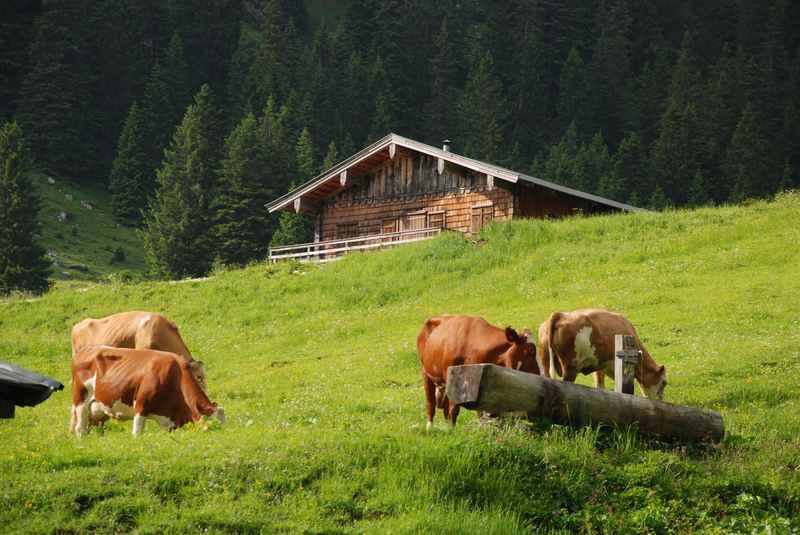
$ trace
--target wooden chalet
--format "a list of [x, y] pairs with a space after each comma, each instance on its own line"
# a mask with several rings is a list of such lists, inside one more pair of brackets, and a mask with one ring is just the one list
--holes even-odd
[[270, 249], [270, 260], [297, 258], [304, 260], [331, 260], [343, 252], [397, 245], [430, 237], [445, 229], [474, 234], [491, 221], [518, 218], [540, 218], [641, 210], [635, 207], [453, 153], [447, 143], [441, 149], [391, 133], [265, 206], [271, 212], [286, 210], [305, 214], [315, 222], [315, 242]]

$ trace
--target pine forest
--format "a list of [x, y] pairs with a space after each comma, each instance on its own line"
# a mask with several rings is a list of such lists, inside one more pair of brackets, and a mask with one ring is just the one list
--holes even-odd
[[152, 274], [169, 278], [204, 275], [215, 262], [239, 266], [264, 257], [268, 245], [302, 239], [310, 230], [299, 216], [273, 217], [262, 208], [269, 201], [391, 131], [435, 146], [451, 138], [452, 151], [633, 205], [657, 209], [743, 202], [800, 186], [800, 3], [789, 0], [507, 0], [352, 0], [348, 2], [304, 2], [282, 0], [6, 0], [0, 20], [0, 119], [23, 135], [29, 165], [67, 181], [96, 184], [111, 192], [113, 214], [120, 224], [137, 228]]

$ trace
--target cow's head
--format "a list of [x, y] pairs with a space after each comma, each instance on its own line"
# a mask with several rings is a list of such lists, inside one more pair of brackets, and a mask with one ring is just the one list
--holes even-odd
[[198, 384], [203, 391], [207, 391], [207, 387], [206, 378], [204, 370], [204, 363], [198, 360], [190, 359], [189, 362], [189, 366], [191, 373], [196, 380]]
[[667, 385], [667, 378], [665, 366], [662, 365], [657, 368], [655, 372], [651, 374], [647, 378], [647, 384], [642, 383], [642, 389], [647, 397], [651, 399], [663, 400], [663, 396], [664, 390]]
[[505, 331], [506, 337], [511, 346], [507, 352], [509, 367], [521, 371], [539, 374], [539, 370], [536, 360], [536, 347], [534, 343], [534, 337], [532, 333], [529, 329], [525, 329], [520, 336], [512, 327], [507, 327]]

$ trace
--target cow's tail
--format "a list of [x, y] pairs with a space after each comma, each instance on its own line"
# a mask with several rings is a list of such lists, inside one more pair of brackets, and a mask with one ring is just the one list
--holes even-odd
[[435, 317], [427, 319], [420, 332], [417, 339], [418, 353], [421, 362], [422, 360], [426, 343], [432, 331], [442, 323], [442, 317]]
[[548, 320], [548, 349], [551, 373], [554, 371], [559, 377], [563, 377], [563, 372], [560, 361], [554, 353], [553, 347], [554, 333], [557, 329], [557, 324], [563, 315], [561, 312], [554, 312]]

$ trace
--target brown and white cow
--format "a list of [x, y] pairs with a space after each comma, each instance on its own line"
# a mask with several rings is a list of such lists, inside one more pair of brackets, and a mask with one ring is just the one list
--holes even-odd
[[[553, 378], [553, 370], [566, 381], [574, 382], [578, 372], [585, 374], [595, 373], [595, 387], [604, 388], [604, 375], [614, 376], [615, 335], [620, 334], [633, 336], [638, 349], [642, 351], [642, 361], [635, 371], [635, 377], [646, 396], [653, 399], [663, 399], [663, 391], [667, 384], [667, 380], [665, 367], [656, 363], [643, 345], [630, 321], [620, 314], [600, 309], [585, 309], [564, 313], [555, 311], [539, 328], [539, 344], [537, 354], [538, 364], [544, 376]], [[550, 369], [551, 363], [555, 370]]]
[[121, 419], [133, 418], [133, 435], [138, 436], [143, 430], [145, 418], [155, 419], [165, 429], [171, 430], [182, 426], [190, 421], [197, 422], [204, 416], [215, 417], [221, 422], [225, 421], [223, 409], [210, 401], [199, 385], [186, 358], [174, 353], [147, 349], [114, 348], [106, 346], [98, 346], [78, 351], [72, 361], [72, 395], [73, 399], [74, 431], [80, 437], [88, 432], [90, 412], [96, 407], [110, 417]]
[[[73, 360], [79, 350], [89, 347], [103, 345], [114, 347], [138, 349], [152, 349], [171, 352], [182, 356], [188, 360], [191, 370], [203, 390], [207, 390], [207, 386], [203, 362], [194, 359], [182, 339], [176, 325], [161, 314], [142, 311], [131, 311], [114, 314], [100, 319], [88, 318], [74, 325], [71, 334]], [[103, 423], [107, 418], [102, 411], [92, 410], [91, 424]], [[75, 428], [74, 412], [69, 429]]]
[[524, 331], [521, 337], [512, 327], [500, 328], [492, 325], [480, 317], [460, 315], [441, 315], [427, 319], [417, 339], [418, 350], [422, 368], [422, 375], [427, 407], [427, 429], [431, 428], [437, 406], [442, 408], [446, 419], [454, 426], [459, 412], [458, 405], [451, 405], [444, 394], [448, 367], [456, 365], [490, 363], [531, 373], [539, 373], [535, 358], [536, 348], [532, 342], [533, 338], [529, 330]]
[[176, 325], [162, 314], [142, 311], [130, 311], [114, 314], [100, 319], [86, 318], [73, 327], [71, 335], [73, 357], [82, 348], [100, 345], [115, 347], [139, 349], [152, 349], [171, 352], [183, 356], [189, 361], [194, 373], [204, 390], [206, 387], [203, 363], [194, 359], [181, 337]]

